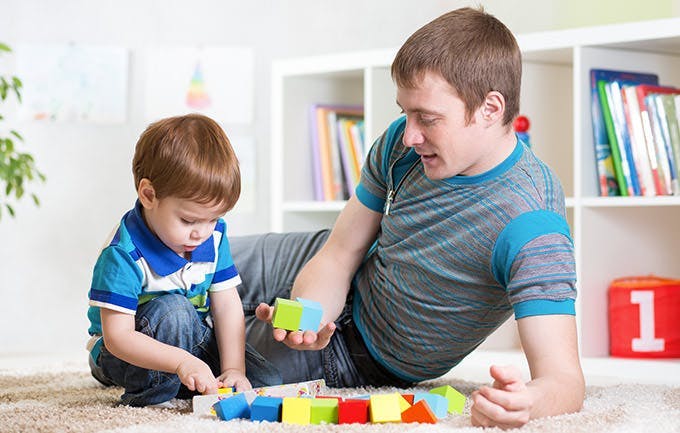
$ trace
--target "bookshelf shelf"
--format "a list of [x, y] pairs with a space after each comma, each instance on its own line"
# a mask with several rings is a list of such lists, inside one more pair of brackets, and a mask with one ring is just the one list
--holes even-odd
[[[662, 84], [680, 86], [680, 18], [668, 19], [519, 35], [518, 40], [523, 53], [523, 71], [521, 110], [531, 121], [530, 138], [535, 152], [554, 169], [562, 181], [567, 199], [567, 212], [575, 245], [578, 279], [577, 312], [581, 349], [583, 357], [609, 360], [614, 366], [618, 360], [608, 357], [607, 290], [610, 281], [620, 276], [652, 274], [680, 278], [680, 268], [676, 260], [680, 255], [680, 197], [599, 197], [594, 152], [590, 106], [589, 70], [593, 68], [626, 70], [657, 73]], [[388, 67], [397, 49], [388, 49], [276, 61], [272, 70], [272, 183], [271, 230], [276, 231], [312, 230], [331, 226], [344, 202], [313, 202], [313, 194], [307, 116], [308, 106], [313, 103], [344, 103], [363, 104], [365, 109], [366, 141], [371, 142], [399, 115]]]

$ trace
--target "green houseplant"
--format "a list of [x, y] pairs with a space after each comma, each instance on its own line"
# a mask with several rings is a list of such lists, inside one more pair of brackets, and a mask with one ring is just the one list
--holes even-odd
[[[45, 176], [36, 168], [33, 156], [18, 149], [17, 144], [24, 141], [22, 136], [15, 130], [6, 128], [4, 124], [5, 118], [0, 113], [0, 220], [5, 211], [12, 217], [16, 214], [12, 203], [23, 198], [26, 192], [25, 187], [26, 183], [36, 180], [45, 181]], [[8, 76], [0, 75], [0, 107], [5, 104], [6, 100], [13, 94], [21, 104], [22, 81], [15, 76]], [[10, 47], [0, 42], [0, 56], [11, 52]], [[39, 199], [33, 192], [29, 194], [36, 206], [40, 204]]]

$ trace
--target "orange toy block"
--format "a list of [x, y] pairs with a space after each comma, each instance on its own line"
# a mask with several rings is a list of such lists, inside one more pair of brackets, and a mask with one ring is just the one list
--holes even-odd
[[371, 422], [376, 423], [401, 422], [400, 400], [401, 396], [397, 393], [391, 393], [393, 394], [372, 395], [370, 398], [370, 406], [369, 410], [370, 414]]
[[419, 422], [420, 423], [431, 423], [433, 424], [437, 422], [437, 418], [433, 412], [428, 405], [426, 400], [420, 400], [415, 404], [403, 412], [402, 412], [401, 416], [402, 422], [407, 423]]
[[414, 403], [414, 394], [401, 394], [401, 396], [410, 404], [408, 405], [413, 405]]

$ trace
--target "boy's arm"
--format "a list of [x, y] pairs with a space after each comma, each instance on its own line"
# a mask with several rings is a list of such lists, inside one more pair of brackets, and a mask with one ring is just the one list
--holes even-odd
[[491, 366], [491, 376], [495, 379], [492, 387], [484, 386], [473, 393], [472, 424], [480, 426], [498, 426], [502, 428], [513, 428], [521, 426], [531, 419], [579, 411], [583, 405], [585, 385], [578, 354], [576, 326], [574, 315], [546, 315], [526, 317], [517, 320], [522, 346], [530, 368], [532, 380], [525, 384], [518, 369], [514, 367]]
[[[320, 302], [323, 307], [323, 315], [319, 332], [287, 332], [282, 329], [274, 329], [274, 338], [285, 343], [292, 348], [304, 350], [317, 350], [326, 346], [335, 328], [333, 321], [338, 318], [343, 309], [353, 276], [363, 260], [366, 253], [375, 240], [383, 213], [376, 212], [363, 205], [354, 195], [349, 200], [337, 219], [336, 223], [323, 247], [302, 269], [296, 278], [291, 295], [291, 298], [300, 297]], [[260, 320], [271, 321], [273, 308], [261, 303], [256, 312], [257, 316]]]
[[251, 389], [251, 383], [246, 379], [245, 360], [245, 320], [240, 298], [236, 288], [210, 292], [210, 305], [214, 330], [218, 345], [220, 358], [221, 372], [218, 380], [228, 387], [235, 386], [238, 392]]
[[182, 349], [163, 343], [135, 330], [135, 319], [132, 315], [105, 308], [100, 309], [105, 348], [118, 358], [136, 366], [148, 369], [178, 374], [181, 381], [188, 389], [197, 391], [205, 394], [217, 392], [217, 381], [206, 363]]

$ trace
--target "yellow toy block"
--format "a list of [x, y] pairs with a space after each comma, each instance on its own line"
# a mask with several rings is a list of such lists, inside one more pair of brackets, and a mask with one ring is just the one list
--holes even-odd
[[285, 423], [302, 425], [306, 425], [310, 424], [311, 414], [311, 398], [283, 397], [281, 422]]
[[401, 414], [399, 397], [401, 396], [397, 393], [392, 394], [374, 395], [370, 396], [370, 414], [371, 422], [376, 423], [401, 422]]
[[439, 387], [435, 388], [429, 391], [430, 393], [440, 395], [444, 397], [448, 400], [448, 412], [462, 414], [466, 401], [466, 397], [461, 393], [449, 385]]
[[400, 408], [400, 412], [402, 412], [402, 413], [411, 407], [411, 403], [409, 403], [409, 401], [400, 394], [398, 394], [398, 399]]

